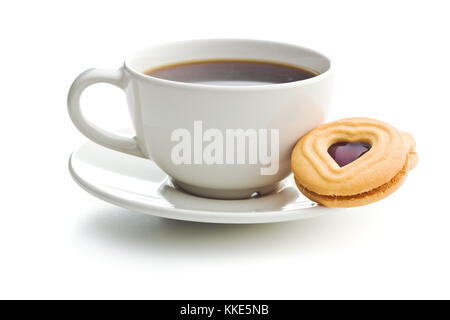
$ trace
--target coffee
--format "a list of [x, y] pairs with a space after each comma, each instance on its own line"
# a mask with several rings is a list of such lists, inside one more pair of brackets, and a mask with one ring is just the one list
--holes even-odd
[[317, 76], [318, 72], [303, 67], [267, 61], [251, 60], [201, 60], [195, 61], [172, 64], [159, 67], [143, 72], [147, 75], [158, 78], [168, 80], [191, 83], [213, 85], [238, 86], [258, 85], [284, 83], [308, 79]]

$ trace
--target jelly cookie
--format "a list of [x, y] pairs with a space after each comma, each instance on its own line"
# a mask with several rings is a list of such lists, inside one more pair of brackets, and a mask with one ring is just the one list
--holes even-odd
[[400, 132], [389, 124], [377, 120], [365, 118], [348, 118], [319, 126], [311, 131], [299, 140], [293, 150], [291, 160], [291, 164], [296, 184], [301, 192], [310, 199], [328, 207], [351, 207], [365, 205], [382, 199], [397, 190], [405, 179], [409, 171], [416, 166], [418, 159], [415, 149], [415, 140], [411, 135], [405, 132]]

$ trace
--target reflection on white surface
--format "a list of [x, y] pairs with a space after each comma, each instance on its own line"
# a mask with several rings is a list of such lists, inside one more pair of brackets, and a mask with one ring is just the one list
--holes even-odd
[[258, 197], [240, 200], [221, 200], [204, 198], [189, 194], [174, 186], [169, 177], [150, 160], [132, 156], [101, 147], [93, 143], [87, 143], [73, 153], [70, 162], [70, 170], [75, 180], [86, 190], [92, 194], [104, 200], [123, 207], [154, 215], [176, 219], [207, 222], [240, 223], [251, 223], [284, 221], [305, 218], [318, 215], [321, 210], [305, 210], [317, 206], [298, 191], [291, 178], [285, 179], [278, 190], [267, 195]]

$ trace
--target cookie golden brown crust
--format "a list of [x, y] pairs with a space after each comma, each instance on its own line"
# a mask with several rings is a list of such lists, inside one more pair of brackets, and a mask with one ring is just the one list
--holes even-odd
[[[415, 140], [410, 134], [398, 131], [393, 127], [381, 121], [365, 118], [350, 118], [322, 125], [311, 131], [299, 140], [292, 153], [291, 164], [297, 186], [303, 194], [312, 200], [330, 207], [351, 207], [364, 205], [384, 198], [398, 189], [405, 179], [409, 171], [416, 166], [418, 159], [415, 149]], [[371, 144], [371, 149], [360, 157], [347, 165], [340, 167], [328, 153], [328, 148], [335, 143], [340, 141], [353, 142], [365, 142]]]

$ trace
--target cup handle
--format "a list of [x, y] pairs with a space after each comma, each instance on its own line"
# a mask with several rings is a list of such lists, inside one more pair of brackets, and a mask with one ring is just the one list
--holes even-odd
[[87, 87], [96, 83], [108, 83], [116, 86], [124, 90], [125, 88], [125, 76], [122, 69], [115, 70], [103, 69], [97, 69], [93, 68], [85, 71], [78, 76], [74, 81], [69, 91], [67, 101], [69, 114], [72, 121], [81, 133], [91, 140], [105, 147], [118, 151], [141, 157], [145, 157], [139, 148], [135, 137], [125, 137], [115, 133], [107, 131], [90, 122], [84, 115], [80, 107], [80, 98], [82, 93]]

